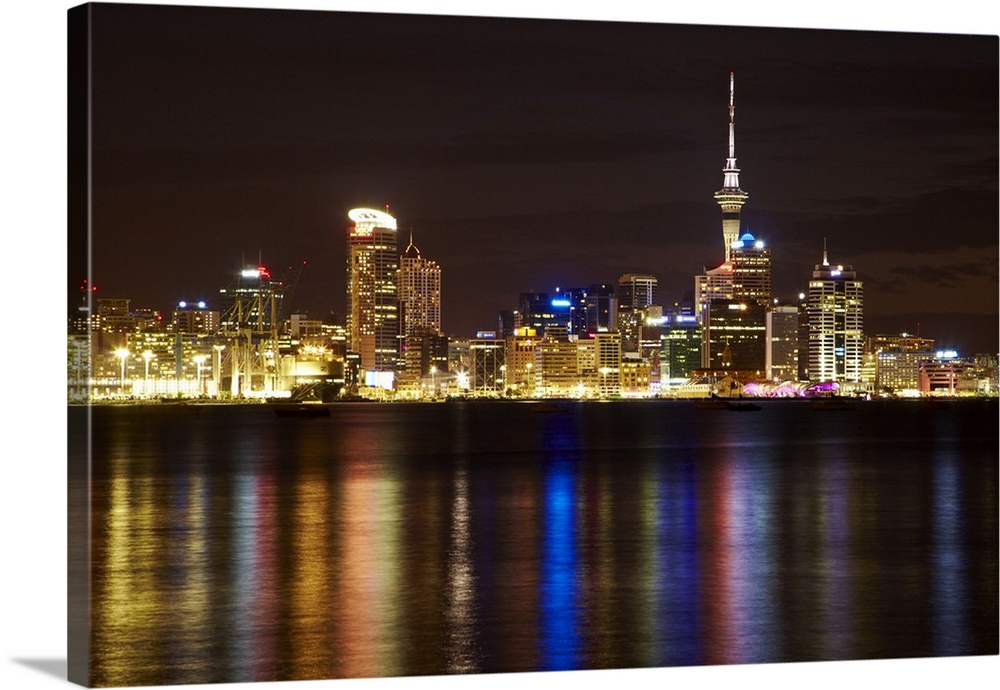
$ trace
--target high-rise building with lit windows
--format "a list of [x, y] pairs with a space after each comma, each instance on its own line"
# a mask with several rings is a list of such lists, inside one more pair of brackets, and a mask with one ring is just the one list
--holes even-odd
[[258, 265], [246, 265], [235, 277], [231, 284], [219, 290], [220, 328], [225, 332], [249, 331], [255, 334], [272, 334], [280, 328], [284, 290], [282, 282], [272, 277], [268, 268], [258, 262]]
[[400, 308], [400, 320], [403, 336], [411, 335], [420, 331], [441, 332], [441, 268], [436, 262], [422, 257], [419, 250], [413, 243], [412, 234], [409, 243], [399, 260], [398, 285]]
[[714, 300], [707, 309], [708, 316], [702, 333], [703, 341], [703, 364], [704, 368], [746, 371], [759, 371], [763, 375], [766, 363], [766, 325], [765, 320], [766, 306], [750, 300]]
[[441, 268], [436, 262], [423, 258], [415, 245], [411, 233], [410, 242], [400, 258], [400, 265], [398, 273], [399, 313], [401, 344], [398, 375], [412, 381], [428, 375], [432, 366], [438, 372], [447, 371], [432, 354], [440, 350], [441, 311]]
[[766, 331], [765, 374], [768, 379], [774, 381], [798, 381], [799, 333], [799, 309], [797, 305], [773, 305], [768, 309], [765, 319]]
[[595, 339], [598, 395], [603, 398], [618, 396], [621, 391], [621, 371], [622, 349], [621, 343], [622, 339], [620, 333], [597, 333]]
[[760, 304], [769, 304], [771, 300], [771, 251], [762, 240], [755, 238], [751, 233], [747, 232], [731, 245], [732, 283], [732, 291], [733, 299], [754, 301]]
[[645, 308], [657, 304], [657, 280], [653, 275], [631, 274], [621, 275], [618, 282], [617, 323], [618, 330], [622, 337], [622, 351], [638, 351], [640, 327], [645, 316]]
[[815, 382], [831, 381], [844, 382], [857, 382], [861, 380], [864, 348], [863, 323], [863, 284], [849, 265], [830, 265], [825, 247], [822, 263], [815, 265], [809, 285], [807, 300], [809, 380]]
[[397, 223], [394, 217], [383, 211], [357, 207], [349, 212], [349, 217], [354, 223], [347, 232], [347, 326], [350, 350], [360, 355], [360, 367], [366, 371], [394, 372], [398, 356], [399, 316], [399, 298], [397, 284], [399, 261], [397, 246]]

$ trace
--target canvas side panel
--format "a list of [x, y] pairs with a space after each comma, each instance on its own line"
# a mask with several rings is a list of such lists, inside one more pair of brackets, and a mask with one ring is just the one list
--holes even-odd
[[90, 370], [90, 283], [89, 279], [90, 185], [90, 46], [91, 6], [84, 5], [68, 10], [68, 273], [67, 278], [68, 300], [68, 416], [68, 491], [68, 551], [67, 672], [69, 681], [85, 686], [90, 685], [91, 581], [90, 542], [90, 411], [88, 407]]

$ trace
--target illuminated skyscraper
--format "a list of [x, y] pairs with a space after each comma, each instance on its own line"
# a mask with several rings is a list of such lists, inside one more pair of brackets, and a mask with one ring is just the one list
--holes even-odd
[[730, 261], [731, 247], [739, 236], [740, 224], [740, 210], [749, 195], [740, 189], [739, 176], [740, 171], [737, 166], [735, 153], [734, 102], [734, 75], [731, 71], [730, 75], [729, 124], [729, 136], [728, 155], [724, 169], [724, 179], [723, 188], [715, 193], [714, 197], [721, 208], [723, 213], [723, 222], [722, 226], [725, 256], [726, 261]]
[[732, 291], [733, 299], [748, 300], [761, 304], [769, 304], [771, 299], [771, 253], [762, 240], [756, 240], [751, 233], [746, 232], [731, 247], [732, 279]]
[[766, 314], [766, 370], [765, 375], [769, 380], [780, 381], [794, 381], [798, 379], [798, 339], [799, 309], [797, 305], [777, 305], [771, 307]]
[[766, 326], [765, 322], [766, 306], [750, 300], [713, 300], [706, 311], [708, 316], [703, 332], [703, 364], [706, 368], [764, 372], [766, 355]]
[[619, 277], [618, 286], [617, 322], [618, 330], [622, 336], [622, 352], [638, 351], [640, 327], [647, 307], [657, 304], [657, 280], [654, 276], [639, 274], [625, 274]]
[[809, 368], [809, 380], [816, 382], [828, 381], [855, 382], [860, 381], [864, 348], [863, 327], [863, 282], [858, 280], [851, 266], [838, 265], [830, 266], [825, 247], [822, 264], [815, 265], [809, 284], [807, 314], [809, 330], [808, 350]]
[[350, 349], [360, 355], [362, 369], [368, 371], [391, 372], [395, 370], [398, 353], [399, 320], [398, 307], [397, 273], [399, 266], [396, 219], [387, 213], [372, 209], [359, 208], [349, 211], [349, 218], [356, 224], [348, 228], [347, 249], [347, 326]]
[[398, 275], [398, 284], [402, 332], [404, 336], [412, 335], [420, 331], [431, 331], [437, 333], [441, 331], [441, 268], [436, 262], [422, 258], [418, 248], [413, 243], [411, 234], [410, 242], [400, 258], [400, 265]]

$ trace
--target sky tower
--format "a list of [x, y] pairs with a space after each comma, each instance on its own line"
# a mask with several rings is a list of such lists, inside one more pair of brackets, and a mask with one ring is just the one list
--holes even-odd
[[724, 181], [723, 188], [715, 193], [714, 197], [721, 208], [723, 213], [723, 222], [722, 226], [725, 251], [725, 261], [730, 262], [731, 245], [738, 240], [740, 233], [740, 210], [749, 195], [739, 188], [739, 170], [737, 166], [735, 154], [734, 105], [734, 73], [730, 72], [730, 88], [729, 113], [730, 117], [728, 155], [724, 169]]

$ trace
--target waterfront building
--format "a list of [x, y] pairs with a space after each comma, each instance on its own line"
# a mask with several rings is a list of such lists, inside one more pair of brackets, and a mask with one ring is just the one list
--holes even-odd
[[580, 380], [579, 387], [574, 397], [592, 397], [598, 393], [598, 383], [597, 344], [594, 338], [575, 340], [577, 356], [577, 368]]
[[749, 300], [714, 300], [708, 305], [706, 322], [703, 331], [703, 366], [710, 369], [750, 371], [756, 371], [763, 377], [765, 372], [766, 344], [765, 306]]
[[121, 395], [143, 398], [154, 397], [173, 397], [218, 396], [224, 385], [221, 379], [221, 353], [225, 345], [217, 338], [211, 335], [144, 331], [131, 334], [126, 344], [114, 350], [99, 353], [94, 365], [92, 393], [96, 398]]
[[347, 229], [347, 328], [349, 335], [349, 347], [360, 355], [360, 362], [363, 370], [390, 374], [379, 379], [385, 385], [395, 372], [398, 354], [399, 318], [399, 295], [397, 287], [399, 260], [397, 249], [397, 223], [394, 217], [382, 211], [357, 207], [347, 214], [354, 224]]
[[651, 380], [651, 364], [650, 360], [640, 356], [639, 353], [623, 353], [620, 369], [620, 392], [623, 397], [648, 397], [652, 396]]
[[661, 329], [661, 381], [667, 381], [673, 384], [679, 384], [691, 377], [692, 372], [701, 367], [702, 335], [702, 328], [699, 318], [690, 314], [674, 314], [667, 317]]
[[809, 380], [815, 382], [831, 381], [844, 382], [860, 382], [862, 377], [863, 333], [863, 285], [850, 265], [830, 265], [825, 246], [822, 263], [815, 265], [809, 285], [807, 310], [809, 331], [808, 338]]
[[505, 371], [507, 386], [514, 392], [523, 396], [530, 396], [534, 394], [535, 386], [535, 373], [536, 349], [540, 341], [534, 329], [523, 327], [515, 330], [513, 334], [505, 339], [506, 343]]
[[450, 372], [463, 373], [468, 376], [472, 367], [471, 340], [463, 338], [449, 338], [448, 345], [448, 367]]
[[765, 376], [769, 381], [798, 381], [799, 339], [799, 309], [797, 305], [772, 305], [765, 314], [766, 335]]
[[970, 359], [958, 357], [957, 353], [953, 351], [937, 352], [932, 359], [921, 361], [919, 365], [919, 389], [921, 394], [930, 395], [944, 395], [971, 394], [978, 392], [977, 382], [969, 374], [975, 367], [974, 362]]
[[535, 395], [539, 397], [554, 397], [565, 398], [577, 395], [581, 384], [581, 378], [578, 363], [577, 342], [567, 340], [551, 340], [546, 338], [537, 344], [534, 370], [535, 376]]
[[622, 355], [621, 334], [617, 333], [597, 333], [594, 338], [596, 351], [597, 379], [598, 394], [601, 398], [616, 397], [621, 393], [620, 378], [620, 372]]
[[932, 351], [924, 351], [899, 348], [886, 348], [877, 350], [874, 354], [876, 364], [875, 377], [875, 387], [877, 391], [898, 395], [910, 395], [917, 394], [920, 389], [920, 364], [925, 361], [933, 360], [936, 354]]
[[493, 397], [502, 395], [505, 391], [506, 351], [505, 340], [496, 337], [496, 332], [478, 332], [477, 337], [470, 341], [469, 347], [471, 359], [471, 367], [470, 388], [474, 395]]
[[724, 177], [722, 190], [716, 191], [714, 197], [722, 211], [723, 217], [722, 226], [723, 242], [726, 262], [730, 261], [731, 247], [738, 240], [740, 228], [740, 212], [749, 195], [740, 188], [739, 175], [735, 152], [735, 118], [734, 95], [734, 73], [730, 72], [729, 110], [729, 137], [728, 154], [723, 171]]

